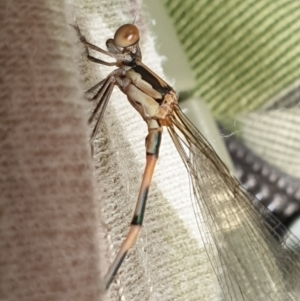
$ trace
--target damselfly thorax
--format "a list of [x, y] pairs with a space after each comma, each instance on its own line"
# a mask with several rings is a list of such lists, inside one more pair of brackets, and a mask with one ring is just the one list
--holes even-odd
[[[147, 123], [150, 130], [161, 126], [170, 124], [169, 118], [178, 102], [176, 94], [172, 87], [170, 86], [150, 69], [141, 62], [142, 57], [138, 42], [139, 42], [139, 35], [137, 27], [132, 24], [125, 24], [118, 29], [115, 34], [114, 39], [107, 39], [106, 44], [109, 55], [117, 60], [115, 63], [108, 63], [119, 67], [107, 76], [108, 81], [114, 82], [127, 97], [132, 106], [137, 110], [142, 117]], [[81, 35], [81, 39], [87, 46], [91, 45]]]

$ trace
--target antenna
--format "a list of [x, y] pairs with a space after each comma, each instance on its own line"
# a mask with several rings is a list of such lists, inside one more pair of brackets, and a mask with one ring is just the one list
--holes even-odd
[[137, 17], [137, 13], [136, 13], [133, 20], [132, 24], [134, 25]]

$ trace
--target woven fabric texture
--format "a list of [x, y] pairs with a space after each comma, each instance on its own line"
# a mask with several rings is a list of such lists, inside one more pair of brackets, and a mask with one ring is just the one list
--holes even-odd
[[76, 37], [68, 23], [67, 13], [68, 8], [63, 1], [34, 1], [30, 0], [22, 2], [12, 0], [0, 2], [0, 61], [1, 65], [0, 140], [0, 301], [87, 300], [100, 300], [99, 284], [100, 280], [100, 257], [94, 197], [93, 167], [88, 144], [88, 131], [78, 69], [73, 60], [76, 54]]
[[300, 177], [300, 160], [299, 151], [300, 147], [299, 122], [299, 83], [300, 73], [299, 64], [300, 50], [299, 46], [300, 34], [300, 5], [298, 1], [288, 1], [284, 0], [276, 1], [240, 1], [236, 0], [224, 1], [217, 0], [207, 1], [188, 0], [184, 2], [177, 0], [165, 0], [164, 4], [173, 22], [177, 35], [186, 54], [197, 83], [191, 94], [205, 100], [209, 105], [214, 115], [232, 132], [240, 136], [252, 150], [270, 163], [293, 176]]

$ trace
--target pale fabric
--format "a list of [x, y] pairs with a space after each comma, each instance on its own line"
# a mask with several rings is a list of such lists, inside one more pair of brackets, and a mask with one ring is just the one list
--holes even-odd
[[[295, 108], [287, 109], [283, 108], [270, 111], [251, 113], [238, 117], [237, 122], [241, 122], [241, 128], [243, 132], [243, 138], [247, 146], [252, 149], [264, 159], [293, 177], [300, 178], [300, 157], [299, 153], [300, 145], [299, 135], [300, 115], [300, 111], [298, 107], [293, 107]], [[299, 200], [300, 195], [300, 191], [295, 192], [296, 196]]]
[[[127, 233], [135, 204], [145, 161], [145, 150], [144, 141], [147, 131], [145, 124], [120, 91], [114, 92], [103, 122], [102, 129], [95, 142], [94, 161], [94, 174], [98, 184], [94, 188], [87, 128], [88, 111], [93, 107], [84, 99], [78, 75], [80, 69], [86, 89], [104, 77], [112, 69], [85, 61], [83, 48], [77, 40], [70, 24], [77, 22], [87, 39], [101, 47], [105, 47], [105, 40], [113, 36], [114, 32], [121, 24], [135, 22], [141, 30], [141, 46], [145, 63], [163, 77], [162, 60], [156, 52], [155, 40], [147, 26], [148, 19], [141, 2], [129, 1], [69, 0], [65, 6], [63, 2], [39, 1], [16, 2], [11, 0], [1, 6], [1, 68], [2, 72], [1, 103], [1, 165], [0, 284], [0, 300], [100, 300], [100, 269], [103, 276]], [[220, 300], [220, 291], [200, 239], [191, 203], [187, 173], [168, 136], [164, 134], [160, 157], [151, 188], [142, 233], [104, 299], [111, 300]]]

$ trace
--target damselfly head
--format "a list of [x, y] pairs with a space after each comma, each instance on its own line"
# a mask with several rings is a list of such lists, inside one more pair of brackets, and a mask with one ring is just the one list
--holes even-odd
[[118, 28], [114, 36], [114, 42], [117, 47], [120, 47], [125, 48], [131, 46], [135, 44], [139, 41], [139, 31], [137, 27], [135, 25], [131, 24], [125, 24]]

